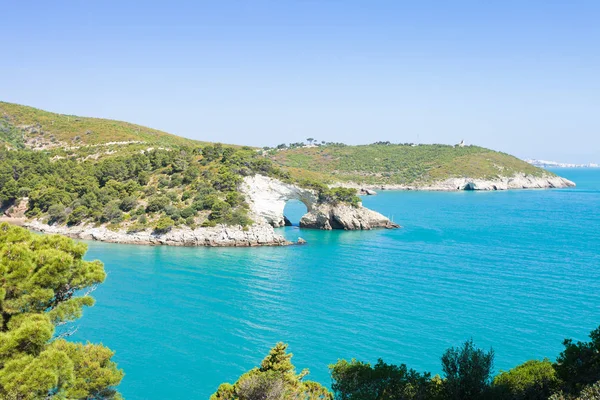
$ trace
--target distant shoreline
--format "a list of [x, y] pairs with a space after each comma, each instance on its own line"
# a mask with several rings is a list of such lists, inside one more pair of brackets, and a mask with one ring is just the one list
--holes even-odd
[[575, 187], [575, 183], [567, 179], [557, 176], [546, 176], [538, 177], [522, 174], [511, 177], [501, 177], [491, 180], [463, 178], [451, 178], [440, 182], [436, 182], [428, 184], [411, 184], [407, 185], [395, 184], [359, 184], [352, 182], [337, 182], [332, 186], [340, 186], [349, 188], [353, 188], [359, 191], [366, 190], [387, 190], [410, 191], [429, 191], [446, 192], [469, 191], [497, 191], [527, 189], [558, 189], [562, 188]]

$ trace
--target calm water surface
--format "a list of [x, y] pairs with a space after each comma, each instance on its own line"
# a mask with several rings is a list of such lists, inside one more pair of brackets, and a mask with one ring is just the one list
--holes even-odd
[[[326, 232], [281, 228], [291, 240], [301, 235], [309, 244], [282, 248], [220, 249], [131, 246], [89, 242], [88, 259], [102, 259], [109, 276], [94, 294], [98, 304], [85, 312], [74, 340], [101, 342], [116, 351], [115, 360], [127, 372], [120, 389], [127, 399], [207, 399], [221, 382], [234, 380], [238, 375], [256, 365], [276, 341], [289, 342], [297, 368], [310, 368], [312, 379], [330, 384], [327, 365], [342, 357], [373, 361], [380, 357], [391, 363], [406, 363], [417, 370], [441, 371], [439, 358], [445, 349], [472, 337], [480, 347], [493, 346], [496, 352], [496, 370], [507, 369], [530, 358], [554, 357], [560, 350], [563, 337], [585, 338], [588, 332], [600, 324], [600, 170], [559, 170], [560, 174], [579, 183], [577, 189], [478, 193], [471, 192], [449, 193], [385, 192], [364, 199], [365, 205], [394, 218], [404, 229], [363, 232]], [[286, 212], [297, 222], [304, 210], [300, 204], [290, 204]]]

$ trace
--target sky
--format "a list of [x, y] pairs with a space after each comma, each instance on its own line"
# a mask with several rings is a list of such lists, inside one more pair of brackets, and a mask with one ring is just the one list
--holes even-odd
[[261, 146], [301, 141], [308, 138], [359, 145], [379, 141], [456, 144], [461, 140], [526, 158], [548, 159], [566, 162], [600, 162], [600, 1], [511, 1], [366, 1], [341, 0], [201, 1], [32, 1], [3, 0], [0, 9], [0, 100], [29, 105], [55, 112], [124, 120], [200, 140]]

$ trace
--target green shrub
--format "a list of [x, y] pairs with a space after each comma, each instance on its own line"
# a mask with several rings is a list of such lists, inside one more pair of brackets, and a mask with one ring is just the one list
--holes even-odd
[[67, 213], [65, 207], [61, 204], [54, 204], [49, 207], [48, 210], [49, 222], [50, 224], [59, 223], [59, 224], [64, 222], [67, 218]]
[[146, 211], [149, 212], [158, 212], [164, 210], [167, 206], [171, 204], [170, 200], [167, 197], [163, 196], [154, 196], [149, 199], [146, 207]]
[[130, 211], [136, 207], [137, 203], [137, 198], [134, 196], [128, 196], [124, 198], [123, 198], [119, 206], [121, 210], [126, 212]]
[[102, 222], [110, 222], [117, 223], [121, 221], [123, 217], [123, 213], [119, 207], [119, 201], [112, 201], [103, 208], [101, 219]]
[[127, 233], [134, 233], [142, 231], [146, 229], [147, 227], [147, 225], [143, 223], [135, 222], [134, 224], [130, 225], [127, 229]]
[[572, 392], [576, 392], [585, 386], [593, 384], [600, 381], [600, 326], [590, 333], [591, 342], [575, 342], [570, 339], [565, 339], [563, 343], [564, 349], [557, 358], [557, 362], [554, 366], [558, 376], [564, 382], [568, 391]]
[[213, 204], [211, 208], [211, 212], [208, 219], [220, 221], [225, 217], [226, 217], [230, 210], [231, 210], [231, 206], [227, 203], [219, 199]]
[[185, 219], [195, 216], [197, 211], [193, 208], [191, 207], [187, 207], [181, 210], [180, 211], [180, 216]]
[[493, 379], [493, 387], [496, 398], [501, 399], [524, 400], [545, 400], [560, 388], [560, 381], [557, 376], [552, 364], [547, 358], [542, 361], [536, 360], [528, 361], [508, 371], [502, 372]]
[[445, 377], [443, 388], [444, 394], [447, 399], [468, 399], [472, 400], [485, 399], [489, 394], [489, 390], [492, 377], [493, 367], [494, 353], [492, 349], [488, 352], [475, 347], [472, 340], [464, 342], [463, 346], [455, 348], [450, 348], [442, 355], [442, 367]]
[[439, 386], [431, 378], [429, 373], [421, 374], [409, 368], [405, 364], [397, 365], [387, 364], [380, 359], [374, 366], [355, 360], [350, 361], [342, 360], [330, 366], [332, 381], [332, 388], [335, 398], [341, 399], [362, 400], [380, 399], [385, 400], [407, 400], [434, 399], [438, 396]]
[[169, 217], [163, 216], [155, 223], [154, 228], [154, 233], [159, 234], [163, 234], [168, 232], [172, 229], [174, 225], [174, 220]]
[[193, 228], [195, 228], [196, 224], [195, 225], [195, 220], [193, 216], [190, 216], [185, 219], [185, 223], [188, 227]]
[[86, 206], [81, 205], [77, 207], [69, 214], [67, 221], [67, 225], [77, 225], [81, 223], [87, 216], [89, 212], [89, 211]]

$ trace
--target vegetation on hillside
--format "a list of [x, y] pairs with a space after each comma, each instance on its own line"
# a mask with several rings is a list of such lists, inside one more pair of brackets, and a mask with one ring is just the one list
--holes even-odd
[[83, 307], [93, 305], [94, 301], [89, 292], [98, 284], [103, 282], [106, 275], [102, 264], [98, 261], [83, 261], [87, 246], [58, 235], [35, 235], [24, 229], [4, 223], [0, 225], [0, 306], [1, 313], [0, 338], [0, 398], [9, 400], [66, 399], [116, 399], [121, 398], [116, 389], [124, 374], [111, 359], [114, 353], [103, 345], [71, 343], [63, 338], [73, 331], [66, 330], [68, 324], [81, 316]]
[[[27, 143], [28, 147], [36, 149], [64, 147], [79, 147], [89, 145], [102, 145], [112, 142], [142, 142], [149, 144], [163, 146], [197, 145], [203, 143], [153, 129], [125, 122], [105, 119], [84, 117], [54, 113], [27, 106], [4, 102], [0, 102], [0, 140], [13, 144], [20, 142]], [[10, 136], [19, 136], [11, 141], [2, 131], [10, 131]]]
[[76, 160], [76, 156], [56, 159], [46, 152], [35, 152], [27, 150], [0, 150], [0, 200], [4, 205], [16, 204], [20, 198], [27, 197], [29, 201], [26, 216], [33, 218], [45, 218], [49, 224], [79, 225], [86, 222], [109, 225], [114, 228], [125, 227], [131, 231], [140, 230], [152, 227], [158, 233], [164, 233], [179, 224], [211, 226], [221, 223], [246, 226], [252, 222], [248, 216], [248, 208], [243, 196], [237, 189], [244, 176], [260, 172], [267, 175], [279, 175], [279, 170], [251, 149], [208, 145], [203, 147], [162, 150], [155, 149], [142, 152], [121, 152], [97, 160], [89, 159], [84, 161]]
[[[286, 345], [279, 343], [273, 348], [260, 369], [254, 369], [243, 375], [234, 385], [222, 384], [210, 400], [291, 399], [381, 400], [596, 400], [600, 399], [600, 327], [590, 333], [591, 342], [576, 342], [564, 340], [564, 348], [554, 364], [547, 359], [528, 361], [508, 371], [502, 371], [494, 377], [494, 352], [476, 348], [470, 339], [461, 346], [447, 349], [441, 358], [443, 376], [433, 376], [428, 372], [420, 373], [403, 365], [386, 364], [381, 358], [375, 365], [355, 360], [341, 360], [330, 366], [332, 382], [332, 391], [328, 392], [317, 384], [309, 383], [319, 390], [310, 393], [303, 391], [297, 392], [292, 389], [302, 387], [302, 374], [296, 376], [290, 361], [291, 355], [285, 356]], [[264, 369], [265, 361], [270, 359], [277, 353], [277, 358], [285, 361], [284, 368]], [[287, 371], [291, 371], [292, 380], [286, 378]]]
[[347, 146], [341, 143], [330, 143], [308, 138], [309, 147], [303, 143], [283, 144], [274, 149], [258, 150], [254, 148], [202, 143], [125, 122], [58, 114], [20, 105], [0, 102], [0, 210], [19, 204], [21, 198], [29, 198], [27, 217], [41, 219], [50, 224], [78, 225], [83, 223], [104, 224], [113, 229], [126, 229], [131, 232], [151, 229], [158, 233], [164, 233], [175, 227], [185, 224], [191, 227], [223, 224], [247, 226], [252, 223], [248, 213], [248, 206], [238, 187], [245, 175], [263, 174], [316, 190], [320, 202], [359, 204], [359, 199], [352, 189], [331, 188], [326, 185], [341, 181], [371, 184], [410, 184], [437, 181], [456, 176], [489, 178], [521, 172], [538, 176], [546, 172], [508, 155], [473, 146], [459, 147], [439, 145], [415, 146], [409, 144], [399, 145], [383, 142], [362, 146]]
[[402, 184], [429, 183], [444, 180], [451, 177], [462, 177], [492, 179], [501, 176], [512, 176], [518, 172], [536, 176], [550, 173], [510, 155], [475, 146], [428, 145], [396, 144], [378, 142], [370, 145], [349, 146], [337, 143], [314, 146], [303, 146], [281, 147], [265, 150], [265, 154], [295, 176], [302, 176], [305, 171], [311, 171], [321, 178], [334, 182], [351, 182], [373, 184]]
[[[9, 208], [19, 203], [21, 198], [28, 198], [27, 218], [43, 218], [49, 224], [79, 225], [83, 223], [105, 224], [114, 229], [127, 229], [130, 233], [151, 228], [157, 233], [165, 233], [177, 225], [185, 225], [191, 227], [221, 224], [246, 226], [253, 223], [248, 214], [248, 204], [238, 188], [244, 177], [258, 173], [289, 181], [291, 177], [251, 148], [235, 148], [217, 144], [200, 147], [183, 147], [139, 151], [124, 146], [117, 152], [97, 158], [81, 158], [77, 152], [67, 156], [56, 156], [54, 152], [42, 151], [0, 149], [0, 205]], [[354, 191], [341, 188], [331, 189], [320, 183], [304, 180], [297, 183], [317, 190], [321, 202], [346, 202], [357, 206], [359, 201]]]

